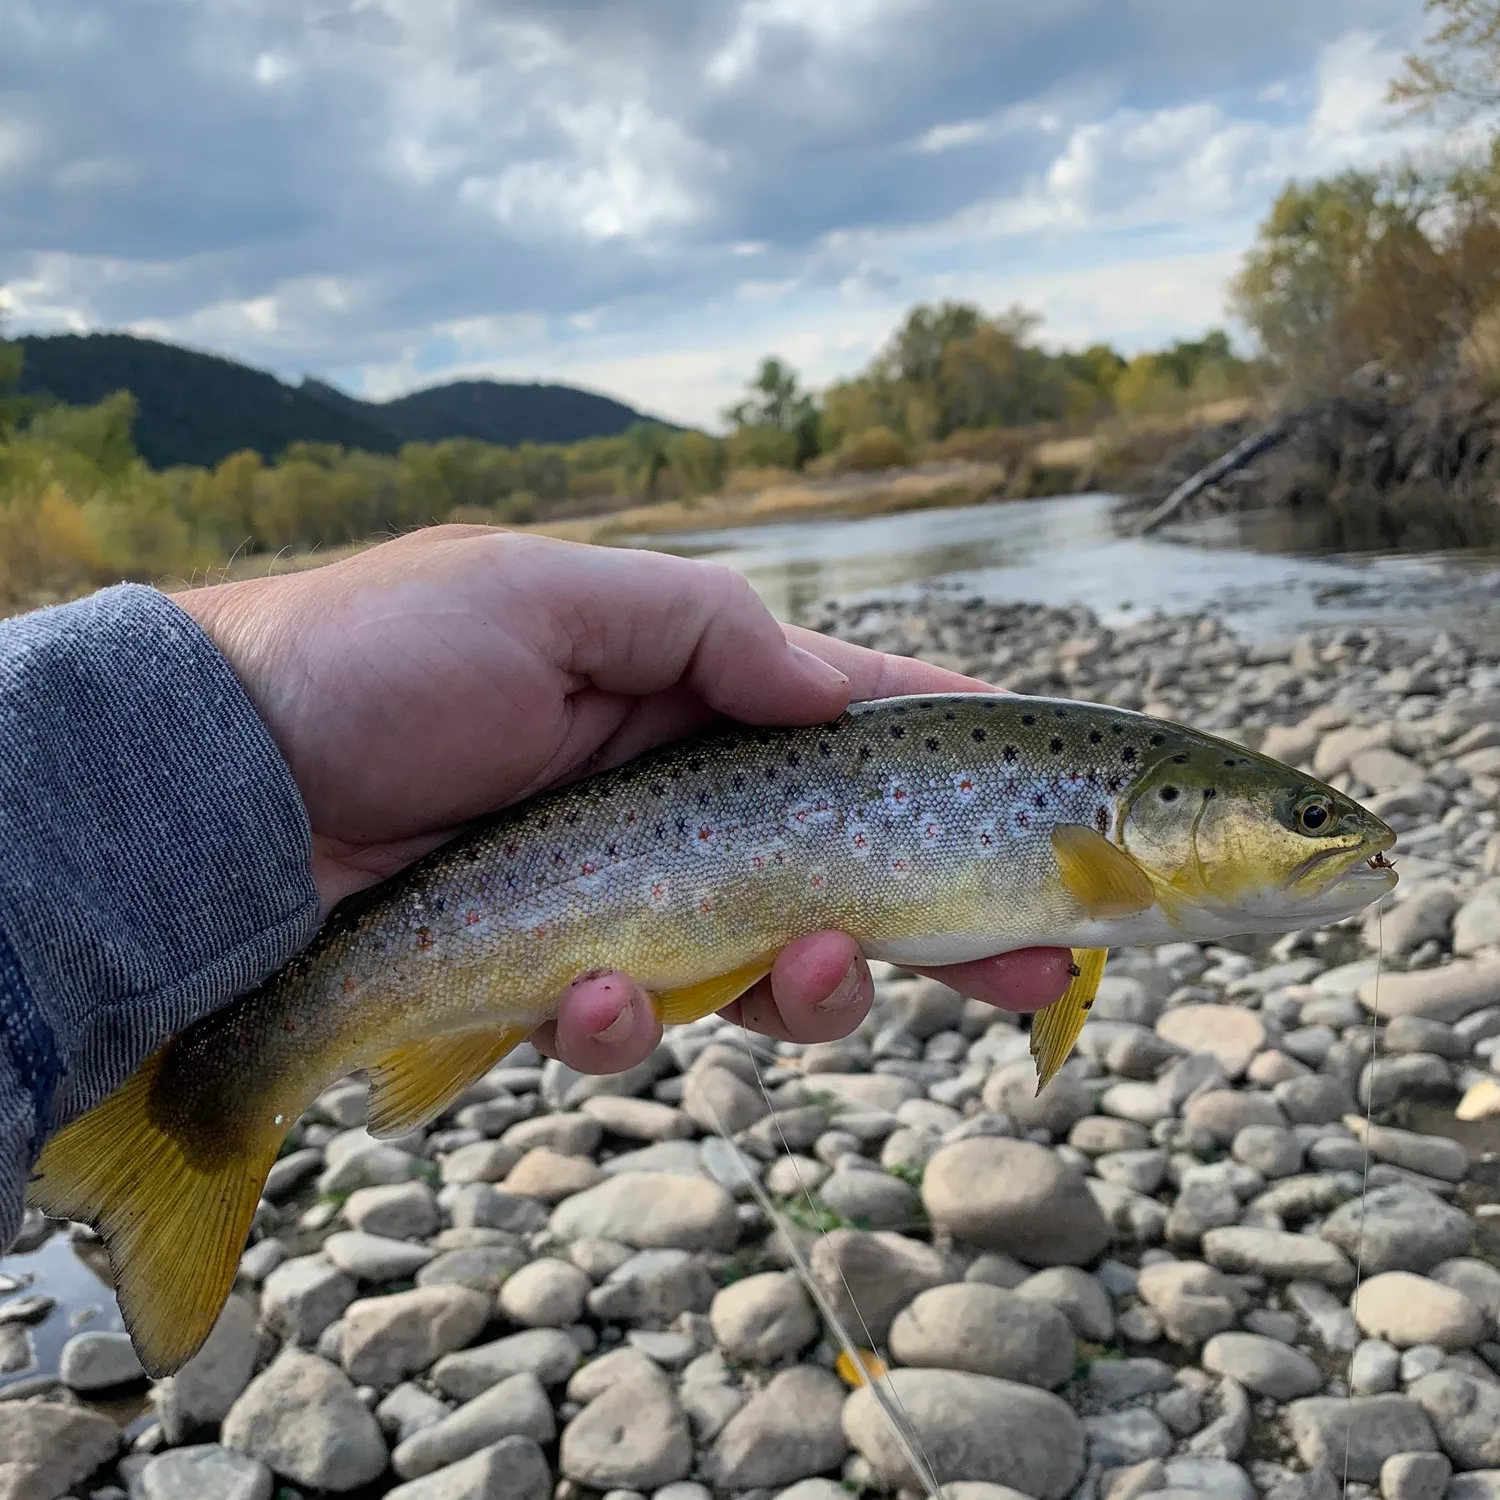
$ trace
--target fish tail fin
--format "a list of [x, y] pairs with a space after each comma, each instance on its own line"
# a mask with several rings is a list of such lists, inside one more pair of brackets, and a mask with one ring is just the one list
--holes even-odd
[[1108, 949], [1073, 950], [1074, 974], [1064, 995], [1035, 1017], [1031, 1029], [1031, 1051], [1038, 1073], [1038, 1094], [1045, 1088], [1070, 1055], [1092, 1006], [1103, 973]]
[[153, 1111], [153, 1089], [165, 1054], [158, 1052], [102, 1103], [64, 1128], [44, 1147], [28, 1191], [28, 1201], [48, 1215], [88, 1223], [102, 1236], [110, 1260], [119, 1306], [144, 1370], [156, 1379], [176, 1372], [198, 1351], [213, 1327], [230, 1292], [265, 1181], [293, 1117], [243, 1122], [231, 1149], [195, 1159]]

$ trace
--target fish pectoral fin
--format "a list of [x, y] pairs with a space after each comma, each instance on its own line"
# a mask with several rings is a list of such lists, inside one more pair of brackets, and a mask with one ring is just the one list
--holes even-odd
[[1074, 965], [1078, 970], [1062, 997], [1033, 1018], [1030, 1049], [1038, 1072], [1038, 1095], [1047, 1086], [1069, 1056], [1080, 1034], [1094, 1000], [1104, 970], [1108, 949], [1073, 950]]
[[1135, 915], [1150, 908], [1158, 897], [1152, 881], [1136, 860], [1094, 830], [1078, 824], [1060, 824], [1052, 829], [1051, 841], [1065, 887], [1090, 918], [1103, 919]]
[[152, 1087], [164, 1055], [160, 1051], [99, 1105], [64, 1128], [45, 1146], [28, 1188], [28, 1202], [49, 1216], [89, 1223], [102, 1237], [109, 1256], [119, 1307], [144, 1370], [155, 1379], [175, 1373], [202, 1347], [228, 1299], [263, 1186], [293, 1120], [267, 1111], [263, 1119], [246, 1119], [236, 1133], [233, 1157], [196, 1160], [174, 1133], [151, 1117]]
[[370, 1066], [367, 1131], [376, 1138], [400, 1136], [431, 1122], [466, 1088], [480, 1078], [528, 1035], [530, 1028], [487, 1028], [431, 1037], [398, 1046]]
[[652, 994], [653, 1008], [663, 1025], [685, 1024], [709, 1015], [734, 1001], [770, 972], [775, 958], [775, 953], [757, 959], [746, 965], [696, 984]]

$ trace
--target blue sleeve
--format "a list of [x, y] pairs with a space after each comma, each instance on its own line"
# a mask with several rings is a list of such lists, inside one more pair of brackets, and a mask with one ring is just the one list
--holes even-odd
[[319, 923], [307, 815], [289, 768], [234, 672], [193, 619], [154, 588], [123, 584], [79, 601], [0, 621], [0, 1249], [9, 1245], [19, 1224], [26, 1178], [45, 1135], [100, 1101], [167, 1037], [264, 979], [310, 941]]

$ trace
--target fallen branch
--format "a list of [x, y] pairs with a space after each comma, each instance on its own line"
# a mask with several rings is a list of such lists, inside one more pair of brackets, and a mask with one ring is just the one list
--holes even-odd
[[1148, 514], [1137, 529], [1137, 535], [1149, 534], [1171, 519], [1200, 491], [1246, 465], [1259, 455], [1278, 444], [1299, 424], [1319, 408], [1308, 407], [1284, 416], [1247, 437], [1228, 452], [1194, 474], [1175, 488], [1170, 495]]

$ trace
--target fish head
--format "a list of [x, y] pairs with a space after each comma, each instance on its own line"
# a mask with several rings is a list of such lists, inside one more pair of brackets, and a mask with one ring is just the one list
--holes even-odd
[[1229, 742], [1181, 730], [1181, 738], [1169, 734], [1160, 758], [1142, 770], [1121, 810], [1119, 836], [1122, 846], [1149, 874], [1166, 911], [1197, 912], [1231, 930], [1274, 932], [1339, 921], [1364, 909], [1392, 889], [1398, 877], [1385, 855], [1397, 836], [1384, 822], [1346, 795], [1286, 765]]

